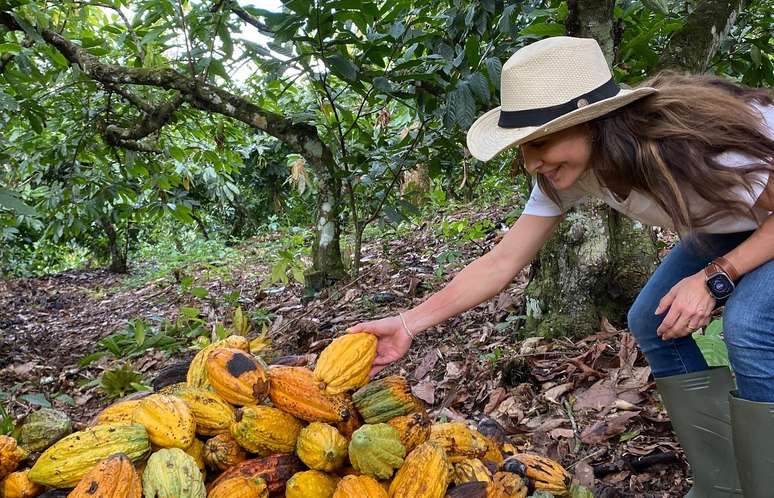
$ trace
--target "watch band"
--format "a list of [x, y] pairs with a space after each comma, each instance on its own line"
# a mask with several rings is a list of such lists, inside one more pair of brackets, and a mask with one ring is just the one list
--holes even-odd
[[727, 274], [730, 279], [734, 282], [738, 281], [739, 276], [739, 272], [737, 270], [727, 259], [722, 256], [715, 258], [712, 263], [722, 271]]

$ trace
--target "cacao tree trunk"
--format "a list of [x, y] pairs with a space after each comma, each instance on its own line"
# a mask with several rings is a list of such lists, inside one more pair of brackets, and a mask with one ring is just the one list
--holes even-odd
[[128, 269], [127, 262], [127, 252], [121, 250], [116, 229], [113, 223], [108, 220], [102, 220], [101, 223], [108, 239], [108, 249], [111, 260], [109, 270], [114, 273], [118, 273], [122, 274], [127, 273]]
[[[652, 240], [650, 228], [620, 215], [599, 201], [591, 201], [569, 213], [533, 264], [532, 279], [524, 294], [527, 301], [527, 330], [548, 337], [566, 336], [582, 337], [598, 332], [601, 318], [606, 317], [614, 323], [624, 324], [628, 308], [655, 267], [656, 250]], [[609, 62], [614, 59], [613, 0], [571, 0], [567, 3], [570, 10], [567, 20], [568, 35], [597, 38]]]

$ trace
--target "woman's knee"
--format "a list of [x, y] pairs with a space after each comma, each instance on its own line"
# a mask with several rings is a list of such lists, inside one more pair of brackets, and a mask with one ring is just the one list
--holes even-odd
[[630, 331], [638, 341], [655, 335], [660, 321], [659, 317], [654, 314], [655, 308], [650, 299], [643, 299], [639, 295], [630, 308], [627, 315], [627, 323]]

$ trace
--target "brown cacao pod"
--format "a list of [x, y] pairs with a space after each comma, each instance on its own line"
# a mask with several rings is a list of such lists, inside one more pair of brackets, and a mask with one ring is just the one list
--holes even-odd
[[446, 498], [487, 498], [487, 490], [489, 483], [486, 482], [475, 481], [453, 486], [447, 491]]
[[191, 362], [187, 374], [187, 383], [192, 387], [197, 387], [207, 389], [211, 389], [206, 368], [206, 363], [210, 353], [216, 349], [223, 348], [232, 348], [244, 351], [249, 353], [249, 342], [245, 337], [233, 335], [220, 341], [210, 344], [198, 352]]
[[429, 437], [430, 433], [431, 421], [425, 412], [417, 412], [411, 414], [397, 417], [390, 419], [387, 423], [399, 432], [401, 441], [408, 452], [412, 451], [417, 446], [425, 442]]
[[23, 470], [10, 473], [0, 482], [0, 497], [7, 498], [34, 498], [43, 493], [44, 487], [29, 480], [28, 474], [29, 470]]
[[296, 454], [310, 469], [328, 472], [341, 468], [348, 453], [348, 441], [333, 426], [317, 422], [313, 422], [301, 430], [296, 445]]
[[353, 433], [365, 423], [349, 397], [346, 402], [346, 406], [348, 417], [343, 421], [336, 423], [336, 427], [343, 436], [349, 440], [350, 440]]
[[247, 459], [247, 453], [233, 437], [230, 433], [228, 434], [220, 434], [207, 440], [204, 446], [203, 453], [203, 457], [207, 466], [216, 472], [223, 471], [240, 463]]
[[43, 452], [30, 470], [29, 477], [33, 482], [59, 488], [74, 487], [86, 473], [96, 466], [99, 462], [117, 453], [125, 453], [133, 462], [144, 458], [150, 452], [150, 444], [146, 429], [142, 425], [102, 424], [66, 436]]
[[519, 453], [508, 458], [501, 464], [500, 469], [503, 471], [517, 474], [517, 475], [531, 479], [535, 489], [549, 492], [555, 495], [560, 496], [566, 495], [569, 491], [569, 487], [571, 483], [571, 475], [557, 462], [544, 456], [532, 453]]
[[231, 427], [231, 434], [241, 446], [250, 452], [265, 456], [276, 453], [291, 453], [295, 451], [296, 442], [303, 425], [298, 419], [276, 408], [265, 406], [245, 406], [237, 412], [237, 420]]
[[376, 336], [366, 333], [354, 333], [340, 336], [333, 341], [320, 353], [314, 372], [314, 377], [326, 394], [338, 394], [359, 388], [366, 384], [376, 354], [377, 340]]
[[228, 433], [231, 425], [235, 420], [235, 409], [216, 393], [202, 388], [196, 388], [181, 384], [175, 384], [164, 392], [182, 399], [186, 403], [195, 420], [197, 434], [205, 436], [212, 436], [223, 433]]
[[12, 437], [4, 435], [0, 435], [0, 479], [3, 479], [4, 477], [17, 469], [22, 461], [27, 458], [28, 452], [18, 445], [16, 440]]
[[386, 424], [367, 424], [355, 431], [349, 444], [349, 458], [352, 465], [358, 472], [373, 476], [379, 479], [389, 479], [393, 474], [394, 469], [400, 468], [404, 461], [405, 449], [402, 444], [397, 430]]
[[33, 412], [26, 416], [19, 429], [19, 444], [29, 451], [34, 452], [42, 451], [59, 440], [72, 432], [72, 424], [67, 414], [57, 410], [45, 408], [42, 408], [37, 411]]
[[233, 477], [221, 482], [208, 493], [207, 498], [269, 498], [269, 493], [268, 488], [265, 482], [261, 477], [253, 480], [242, 477]]
[[96, 497], [113, 498], [142, 498], [142, 484], [139, 476], [135, 470], [131, 461], [124, 453], [117, 453], [103, 460], [83, 477], [72, 492], [68, 496], [68, 498], [92, 498]]
[[508, 472], [496, 472], [492, 478], [492, 480], [487, 487], [487, 498], [526, 498], [529, 492], [527, 484], [521, 476]]
[[450, 479], [452, 469], [445, 452], [442, 448], [427, 441], [414, 449], [406, 458], [404, 464], [397, 472], [390, 485], [389, 494], [391, 498], [441, 498], [445, 495]]
[[336, 488], [340, 478], [317, 470], [309, 470], [294, 474], [288, 481], [286, 485], [285, 498], [331, 498]]
[[463, 422], [448, 422], [444, 423], [437, 423], [432, 425], [429, 441], [442, 447], [447, 453], [451, 462], [455, 463], [467, 458], [480, 458], [488, 451], [488, 445], [486, 439], [476, 429], [471, 429]]
[[266, 365], [255, 356], [248, 352], [231, 348], [220, 348], [212, 351], [206, 362], [207, 375], [210, 383], [215, 391], [226, 401], [232, 404], [242, 406], [261, 402], [269, 390], [269, 381]]
[[202, 475], [192, 457], [179, 448], [163, 448], [153, 453], [148, 460], [142, 476], [143, 493], [146, 498], [206, 498], [206, 491]]
[[491, 482], [492, 478], [492, 474], [486, 466], [478, 459], [464, 459], [454, 465], [453, 482], [458, 485], [470, 482], [475, 482], [480, 481], [487, 482]]
[[388, 498], [388, 495], [383, 486], [371, 476], [363, 475], [347, 475], [340, 480], [332, 497], [333, 498]]
[[172, 396], [160, 394], [154, 394], [141, 400], [133, 415], [134, 422], [142, 425], [146, 428], [151, 442], [155, 445], [162, 448], [188, 448], [194, 440], [196, 427], [195, 419], [187, 405], [182, 399]]
[[421, 412], [426, 411], [420, 401], [412, 395], [406, 379], [400, 376], [392, 375], [369, 383], [361, 388], [352, 395], [353, 402], [360, 414], [367, 424], [373, 424], [386, 422], [395, 417], [405, 415], [414, 412]]
[[263, 458], [247, 460], [225, 471], [210, 485], [210, 489], [212, 489], [224, 480], [234, 477], [243, 477], [250, 479], [263, 478], [269, 489], [270, 494], [279, 494], [284, 490], [287, 480], [296, 473], [305, 470], [305, 468], [301, 461], [293, 454], [278, 454]]
[[344, 395], [327, 395], [322, 392], [315, 381], [312, 371], [303, 367], [293, 367], [278, 366], [269, 368], [269, 395], [274, 406], [302, 420], [313, 422], [335, 423], [343, 421], [350, 417], [350, 411], [348, 405], [348, 398]]

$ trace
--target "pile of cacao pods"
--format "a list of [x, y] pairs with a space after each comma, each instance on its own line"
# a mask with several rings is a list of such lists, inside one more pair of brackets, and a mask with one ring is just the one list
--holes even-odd
[[192, 360], [184, 382], [168, 385], [145, 397], [117, 402], [101, 411], [86, 429], [71, 434], [70, 421], [58, 411], [44, 409], [29, 415], [17, 432], [18, 439], [0, 435], [0, 498], [62, 497], [77, 498], [264, 498], [275, 495], [290, 498], [523, 498], [537, 490], [560, 496], [567, 495], [571, 477], [558, 463], [540, 455], [517, 452], [496, 423], [486, 420], [475, 429], [462, 422], [431, 422], [422, 401], [413, 396], [405, 378], [394, 375], [369, 382], [369, 372], [376, 354], [377, 338], [365, 332], [338, 337], [320, 354], [314, 370], [297, 366], [268, 365], [250, 352], [247, 339], [235, 335], [205, 347]]

